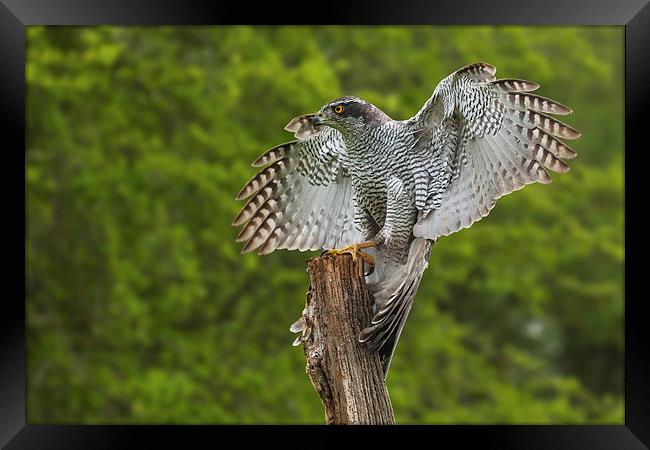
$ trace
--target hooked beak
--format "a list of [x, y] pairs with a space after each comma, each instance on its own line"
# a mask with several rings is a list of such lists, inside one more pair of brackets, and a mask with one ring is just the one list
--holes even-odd
[[322, 124], [322, 116], [319, 114], [315, 114], [312, 118], [312, 123], [314, 126], [318, 126]]

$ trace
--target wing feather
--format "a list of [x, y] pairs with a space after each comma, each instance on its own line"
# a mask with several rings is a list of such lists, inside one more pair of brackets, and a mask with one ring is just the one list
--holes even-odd
[[235, 198], [247, 201], [233, 220], [233, 225], [243, 227], [235, 240], [245, 243], [242, 252], [256, 251], [260, 254], [267, 254], [279, 248], [306, 250], [336, 247], [353, 243], [360, 233], [353, 226], [354, 210], [352, 187], [347, 168], [347, 152], [340, 132], [328, 127], [316, 130], [309, 119], [310, 115], [296, 117], [285, 128], [295, 133], [297, 140], [276, 146], [266, 151], [253, 162], [253, 167], [261, 167], [260, 171], [247, 182]]
[[279, 145], [268, 150], [258, 157], [251, 165], [254, 167], [261, 167], [269, 165], [279, 160], [284, 157], [291, 148], [293, 142], [289, 142], [284, 144]]
[[[437, 195], [442, 199], [438, 202], [419, 201], [420, 217], [414, 228], [414, 235], [431, 239], [450, 234], [469, 226], [489, 214], [499, 198], [534, 182], [547, 183], [552, 181], [546, 169], [556, 172], [568, 172], [570, 168], [563, 159], [575, 158], [576, 152], [559, 139], [578, 139], [581, 135], [580, 131], [546, 114], [568, 115], [572, 112], [570, 108], [552, 99], [529, 93], [539, 87], [538, 83], [517, 79], [495, 79], [496, 68], [486, 63], [477, 63], [460, 69], [441, 81], [431, 97], [417, 114], [406, 122], [424, 136], [434, 136], [434, 140], [426, 139], [418, 141], [418, 152], [429, 151], [431, 167], [435, 166], [436, 150], [452, 143], [456, 155], [466, 154], [465, 163], [449, 169], [459, 174], [450, 183], [441, 185], [442, 192], [426, 192], [428, 196]], [[463, 158], [451, 158], [457, 162]]]

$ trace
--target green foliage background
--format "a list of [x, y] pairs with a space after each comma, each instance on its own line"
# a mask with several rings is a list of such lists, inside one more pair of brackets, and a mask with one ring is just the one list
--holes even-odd
[[293, 116], [313, 111], [340, 94], [354, 94], [371, 101], [395, 118], [406, 119], [418, 110], [444, 76], [469, 62], [486, 61], [498, 66], [498, 76], [522, 78], [542, 83], [539, 93], [570, 105], [576, 112], [566, 120], [584, 133], [574, 146], [579, 154], [569, 174], [555, 174], [549, 186], [533, 185], [500, 200], [488, 218], [437, 243], [391, 368], [388, 384], [398, 423], [623, 423], [623, 27], [222, 27], [28, 27], [28, 85], [27, 216], [28, 414], [30, 423], [323, 423], [322, 405], [304, 373], [304, 357], [287, 328], [302, 313], [307, 285], [304, 261], [310, 254], [280, 251], [265, 257], [240, 254], [230, 222], [240, 206], [233, 196], [254, 171], [248, 164], [263, 150], [292, 138], [282, 128]]

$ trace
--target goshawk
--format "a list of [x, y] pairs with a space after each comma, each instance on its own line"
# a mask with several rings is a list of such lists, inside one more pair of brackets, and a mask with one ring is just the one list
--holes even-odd
[[246, 243], [243, 252], [257, 251], [265, 255], [277, 249], [317, 250], [324, 249], [334, 253], [349, 252], [366, 260], [376, 268], [366, 281], [374, 297], [374, 316], [372, 322], [358, 338], [379, 348], [385, 375], [426, 266], [432, 246], [438, 238], [468, 227], [488, 214], [500, 197], [534, 182], [547, 183], [551, 181], [547, 171], [565, 172], [570, 169], [563, 160], [574, 158], [577, 153], [558, 138], [577, 139], [581, 133], [546, 114], [566, 115], [572, 110], [553, 100], [530, 93], [539, 87], [538, 83], [517, 79], [495, 79], [496, 68], [484, 62], [460, 68], [441, 81], [419, 112], [407, 120], [394, 120], [375, 106], [357, 97], [347, 96], [329, 102], [316, 113], [295, 117], [285, 128], [294, 133], [296, 140], [271, 148], [253, 162], [253, 167], [263, 167], [239, 192], [237, 200], [249, 199], [232, 223], [236, 226], [244, 225], [236, 240]]

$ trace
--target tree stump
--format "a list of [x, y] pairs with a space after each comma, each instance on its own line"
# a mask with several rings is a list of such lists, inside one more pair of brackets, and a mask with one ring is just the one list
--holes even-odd
[[299, 339], [302, 343], [307, 361], [306, 371], [325, 408], [326, 424], [395, 424], [394, 415], [383, 375], [380, 359], [377, 351], [358, 341], [359, 332], [371, 323], [373, 299], [361, 272], [363, 268], [361, 260], [353, 261], [351, 255], [327, 255], [307, 261], [310, 278], [310, 287], [302, 320], [304, 321], [302, 333]]

